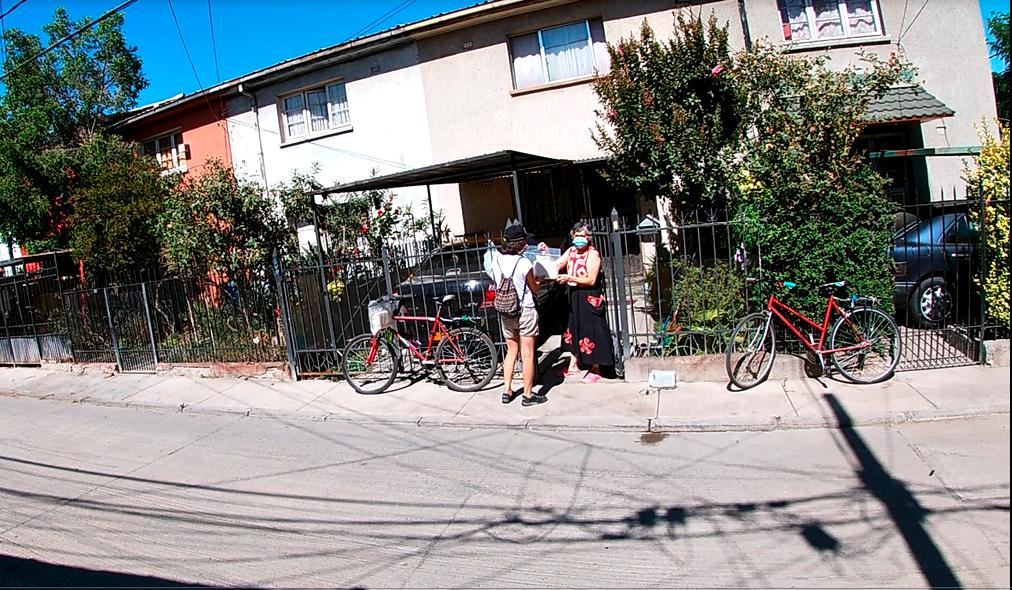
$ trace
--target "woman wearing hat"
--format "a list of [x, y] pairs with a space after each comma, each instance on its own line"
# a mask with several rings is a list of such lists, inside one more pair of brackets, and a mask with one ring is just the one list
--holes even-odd
[[[507, 227], [503, 233], [503, 243], [500, 252], [491, 265], [491, 273], [499, 291], [504, 292], [503, 286], [506, 279], [511, 280], [518, 306], [507, 314], [500, 310], [500, 322], [507, 346], [506, 354], [503, 363], [504, 385], [501, 401], [505, 404], [511, 402], [517, 395], [512, 389], [512, 380], [518, 355], [522, 361], [523, 395], [522, 405], [527, 406], [541, 404], [548, 400], [546, 396], [533, 393], [535, 363], [535, 342], [539, 332], [539, 319], [535, 304], [535, 296], [538, 286], [533, 270], [533, 263], [521, 254], [526, 250], [529, 235], [521, 225], [515, 224]], [[497, 292], [497, 310], [500, 293]]]

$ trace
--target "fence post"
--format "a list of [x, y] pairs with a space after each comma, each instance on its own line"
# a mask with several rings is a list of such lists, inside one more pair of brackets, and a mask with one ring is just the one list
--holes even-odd
[[[7, 313], [5, 312], [0, 314], [3, 318], [5, 333], [8, 345], [10, 349], [11, 357], [11, 362], [13, 367], [17, 367], [17, 358], [16, 358], [12, 339], [9, 326], [7, 320]], [[13, 288], [13, 282], [12, 285]]]
[[[988, 242], [986, 208], [986, 198], [984, 192], [983, 175], [978, 172], [978, 189], [980, 226], [977, 233], [981, 251], [981, 257], [979, 275], [981, 290], [985, 287], [988, 275]], [[984, 341], [986, 337], [987, 323], [987, 297], [983, 294], [979, 297], [981, 314], [980, 325], [980, 341], [977, 353], [977, 361], [981, 364], [986, 363], [986, 356], [984, 352]]]
[[293, 332], [290, 325], [290, 310], [288, 306], [287, 293], [284, 282], [283, 277], [284, 270], [282, 266], [282, 261], [276, 249], [272, 256], [272, 268], [275, 278], [278, 305], [280, 314], [282, 333], [285, 340], [286, 355], [292, 374], [293, 380], [298, 380], [298, 368], [294, 351], [294, 344], [292, 336]]
[[102, 290], [110, 332], [115, 360], [118, 370], [123, 371], [120, 353], [113, 320], [111, 313], [111, 309], [108, 296], [108, 287], [103, 287]]
[[387, 296], [393, 293], [393, 287], [392, 278], [390, 268], [390, 258], [388, 249], [384, 246], [381, 252], [382, 262], [386, 287]]
[[157, 370], [158, 358], [157, 349], [153, 326], [150, 314], [147, 294], [146, 283], [141, 282], [141, 287], [146, 323], [150, 341], [153, 361], [155, 370]]
[[337, 341], [332, 314], [324, 267], [324, 261], [322, 253], [322, 242], [316, 203], [315, 196], [310, 195], [310, 200], [313, 224], [317, 248], [316, 253], [321, 290], [321, 299], [330, 339], [329, 347], [334, 353], [334, 361], [337, 362]]
[[619, 334], [617, 340], [618, 348], [616, 356], [616, 372], [624, 375], [624, 360], [631, 355], [631, 343], [629, 331], [629, 318], [628, 299], [626, 295], [624, 257], [618, 210], [613, 208], [610, 217], [611, 221], [609, 233], [611, 239], [612, 259], [611, 270], [615, 284], [616, 299], [620, 299], [615, 303], [619, 312]]

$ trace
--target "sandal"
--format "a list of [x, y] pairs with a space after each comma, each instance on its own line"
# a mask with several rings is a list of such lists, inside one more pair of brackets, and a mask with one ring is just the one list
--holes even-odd
[[529, 406], [538, 405], [547, 402], [548, 400], [546, 396], [541, 394], [533, 394], [529, 397], [524, 397], [522, 401], [522, 405], [526, 407]]
[[503, 404], [508, 404], [512, 402], [517, 396], [519, 392], [503, 392], [502, 395], [501, 400]]

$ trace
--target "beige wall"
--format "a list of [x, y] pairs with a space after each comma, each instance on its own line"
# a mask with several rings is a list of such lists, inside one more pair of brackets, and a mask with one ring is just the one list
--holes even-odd
[[[980, 144], [974, 125], [985, 120], [993, 131], [996, 112], [988, 53], [978, 0], [948, 0], [915, 4], [906, 0], [879, 0], [885, 35], [862, 43], [839, 44], [828, 47], [797, 45], [793, 50], [799, 55], [829, 55], [832, 68], [859, 63], [858, 52], [863, 51], [883, 57], [898, 49], [917, 69], [916, 81], [955, 112], [955, 116], [923, 122], [920, 126], [925, 147], [952, 147]], [[963, 195], [962, 159], [951, 157], [927, 158], [931, 196], [937, 201], [943, 191], [950, 197], [954, 188], [959, 195]], [[754, 39], [783, 44], [780, 21], [775, 0], [747, 0], [749, 24]]]

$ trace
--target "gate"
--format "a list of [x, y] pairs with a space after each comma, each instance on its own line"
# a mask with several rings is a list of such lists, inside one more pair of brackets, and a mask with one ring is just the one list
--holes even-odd
[[61, 362], [73, 360], [70, 342], [62, 327], [61, 290], [61, 278], [58, 272], [56, 254], [46, 254], [0, 263], [0, 364], [21, 365], [38, 365], [44, 361]]

